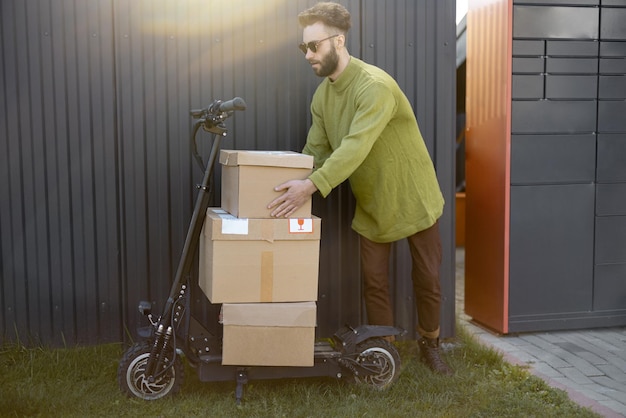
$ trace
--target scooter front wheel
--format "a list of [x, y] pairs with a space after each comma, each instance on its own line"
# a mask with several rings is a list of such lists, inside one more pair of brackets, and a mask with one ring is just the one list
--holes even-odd
[[[133, 344], [124, 354], [119, 364], [117, 373], [118, 381], [121, 391], [130, 397], [134, 396], [146, 400], [154, 400], [178, 393], [182, 384], [184, 377], [184, 369], [181, 360], [177, 355], [174, 359], [174, 353], [166, 359], [165, 364], [166, 369], [163, 374], [153, 379], [149, 379], [145, 374], [146, 365], [147, 365], [152, 345], [146, 342]], [[167, 364], [173, 362], [173, 364]]]
[[400, 370], [401, 362], [400, 356], [395, 346], [391, 343], [381, 338], [369, 339], [357, 345], [357, 349], [358, 355], [355, 361], [363, 368], [368, 369], [370, 373], [363, 376], [355, 375], [355, 380], [360, 383], [369, 385], [376, 389], [384, 389], [391, 385], [398, 379]]

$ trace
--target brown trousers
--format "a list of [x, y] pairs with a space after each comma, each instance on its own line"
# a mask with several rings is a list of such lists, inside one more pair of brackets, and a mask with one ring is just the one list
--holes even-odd
[[[412, 260], [412, 276], [413, 288], [418, 315], [418, 324], [417, 331], [422, 337], [433, 338], [438, 338], [439, 334], [441, 296], [439, 276], [442, 254], [438, 222], [431, 227], [407, 238]], [[391, 305], [389, 291], [389, 258], [392, 243], [376, 243], [360, 235], [361, 262], [365, 304], [369, 325], [394, 325], [393, 311]]]

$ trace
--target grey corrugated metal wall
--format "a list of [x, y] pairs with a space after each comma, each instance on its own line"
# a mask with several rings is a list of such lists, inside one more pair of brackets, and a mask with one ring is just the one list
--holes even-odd
[[[223, 148], [301, 150], [310, 121], [308, 106], [318, 80], [294, 45], [302, 38], [295, 15], [316, 2], [301, 0], [161, 1], [3, 0], [0, 4], [0, 129], [2, 137], [0, 156], [0, 315], [1, 342], [16, 341], [54, 345], [119, 341], [138, 324], [136, 305], [141, 298], [164, 303], [185, 235], [201, 173], [192, 161], [188, 140], [191, 124], [188, 110], [208, 104], [213, 99], [245, 98], [249, 108], [228, 121], [230, 132]], [[382, 67], [395, 76], [410, 98], [436, 165], [448, 206], [441, 225], [444, 250], [442, 277], [444, 296], [442, 336], [454, 334], [454, 52], [454, 1], [450, 0], [349, 0], [340, 2], [352, 10], [354, 25], [347, 43], [352, 54]], [[364, 322], [360, 296], [357, 237], [349, 228], [353, 207], [349, 187], [342, 187], [327, 198], [314, 201], [314, 212], [323, 218], [318, 334], [328, 335], [345, 322]], [[412, 293], [405, 279], [409, 268], [407, 249], [401, 244], [394, 252], [394, 285], [398, 325], [411, 330], [415, 322]]]

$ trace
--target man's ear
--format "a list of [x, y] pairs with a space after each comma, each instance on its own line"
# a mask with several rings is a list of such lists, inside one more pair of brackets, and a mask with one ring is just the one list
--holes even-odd
[[346, 39], [344, 34], [339, 34], [341, 35], [337, 36], [337, 46], [343, 48], [345, 48], [345, 41]]

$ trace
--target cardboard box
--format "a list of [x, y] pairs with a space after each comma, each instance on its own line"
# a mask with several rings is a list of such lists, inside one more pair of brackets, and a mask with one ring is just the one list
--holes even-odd
[[222, 304], [223, 323], [224, 327], [223, 336], [222, 365], [259, 366], [314, 366], [314, 347], [316, 316], [316, 302], [305, 302], [303, 303]]
[[212, 303], [293, 302], [316, 301], [318, 288], [319, 254], [321, 219], [316, 217], [304, 219], [247, 219], [237, 218], [222, 209], [216, 208], [208, 208], [200, 240], [200, 252], [199, 283], [200, 287]]
[[[222, 165], [222, 178], [221, 207], [236, 217], [245, 218], [270, 218], [270, 210], [267, 209], [267, 205], [284, 192], [273, 191], [275, 187], [289, 180], [298, 179], [306, 179], [312, 172], [314, 157], [299, 153], [287, 151], [257, 151], [221, 150], [219, 160]], [[311, 218], [311, 199], [308, 203], [299, 208], [291, 217], [297, 218]]]

